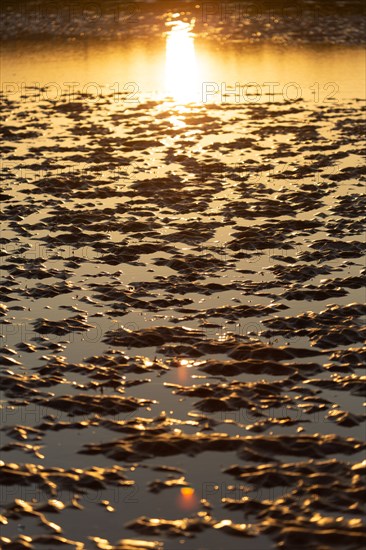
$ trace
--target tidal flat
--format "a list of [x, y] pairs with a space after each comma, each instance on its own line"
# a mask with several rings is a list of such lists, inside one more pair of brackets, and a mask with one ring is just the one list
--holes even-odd
[[[365, 116], [363, 58], [356, 22], [348, 18], [352, 39], [323, 36], [319, 45], [308, 39], [284, 46], [277, 41], [237, 40], [243, 28], [232, 30], [231, 44], [222, 50], [225, 32], [212, 22], [213, 36], [207, 37], [198, 20], [194, 43], [198, 70], [201, 66], [200, 96], [182, 100], [181, 86], [165, 94], [162, 83], [166, 69], [164, 24], [180, 18], [164, 12], [149, 27], [146, 13], [139, 19], [141, 33], [152, 31], [161, 37], [145, 44], [140, 35], [121, 44], [115, 35], [109, 41], [71, 37], [69, 26], [65, 40], [24, 36], [23, 22], [9, 32], [3, 50], [2, 125], [2, 227], [1, 346], [1, 544], [4, 549], [72, 548], [186, 550], [361, 549], [365, 541], [365, 322]], [[220, 35], [219, 48], [211, 40]]]

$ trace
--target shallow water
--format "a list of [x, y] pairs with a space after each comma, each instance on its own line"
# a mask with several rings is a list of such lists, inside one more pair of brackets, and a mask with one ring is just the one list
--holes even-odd
[[[60, 525], [64, 537], [91, 546], [88, 537], [102, 537], [114, 544], [120, 537], [164, 542], [164, 549], [269, 548], [277, 544], [290, 549], [306, 542], [360, 549], [363, 536], [361, 479], [365, 429], [363, 371], [365, 355], [364, 173], [362, 165], [364, 105], [360, 48], [320, 48], [228, 47], [223, 53], [196, 40], [197, 63], [206, 68], [201, 81], [217, 83], [220, 90], [206, 101], [183, 105], [164, 98], [165, 45], [98, 43], [76, 44], [14, 43], [3, 51], [4, 112], [3, 175], [4, 230], [1, 239], [4, 271], [1, 363], [3, 387], [3, 461], [20, 465], [16, 479], [13, 469], [3, 465], [4, 537], [30, 535], [40, 547], [39, 535], [59, 532], [48, 520]], [[279, 82], [280, 95], [259, 94], [231, 101], [221, 93], [221, 82], [234, 87], [236, 82]], [[71, 506], [59, 512], [46, 507], [44, 521], [36, 509], [51, 497]], [[138, 82], [136, 101], [131, 101], [130, 87], [117, 97], [111, 85]], [[294, 81], [303, 93], [293, 102], [281, 90]], [[162, 520], [175, 520], [193, 516], [192, 524], [162, 524]], [[73, 495], [79, 493], [83, 510], [77, 509]], [[80, 82], [70, 96], [69, 82]], [[43, 465], [43, 471], [25, 464]], [[46, 547], [57, 547], [55, 538]]]
[[[356, 46], [298, 45], [284, 47], [272, 45], [230, 44], [223, 46], [196, 37], [195, 42], [195, 51], [198, 67], [198, 81], [202, 99], [209, 103], [213, 98], [230, 103], [256, 103], [261, 101], [303, 98], [318, 103], [363, 97], [365, 88], [364, 62], [365, 58], [363, 47]], [[2, 83], [16, 94], [26, 92], [25, 86], [35, 84], [37, 89], [49, 85], [48, 91], [40, 92], [40, 97], [53, 99], [66, 92], [72, 95], [75, 90], [89, 94], [91, 100], [113, 93], [128, 92], [127, 102], [135, 103], [145, 97], [160, 98], [166, 93], [165, 82], [166, 41], [134, 40], [126, 42], [122, 40], [108, 42], [87, 40], [66, 42], [59, 40], [41, 42], [15, 40], [4, 44], [2, 62]], [[232, 91], [238, 83], [242, 87], [253, 84], [236, 95]], [[226, 91], [230, 95], [225, 98]]]

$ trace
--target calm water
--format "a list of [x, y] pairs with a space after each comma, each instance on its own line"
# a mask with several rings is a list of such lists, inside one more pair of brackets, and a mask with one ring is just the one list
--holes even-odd
[[[25, 86], [48, 87], [41, 97], [53, 99], [59, 97], [64, 91], [82, 91], [96, 98], [111, 93], [125, 93], [128, 101], [135, 102], [147, 96], [154, 98], [177, 92], [177, 99], [196, 99], [208, 102], [213, 99], [225, 102], [239, 102], [252, 103], [261, 101], [303, 98], [317, 102], [364, 97], [365, 84], [364, 71], [365, 54], [361, 47], [300, 47], [287, 48], [263, 46], [230, 45], [223, 50], [199, 39], [189, 41], [185, 35], [169, 52], [164, 41], [152, 44], [137, 40], [128, 44], [117, 42], [90, 42], [50, 43], [15, 42], [4, 45], [2, 59], [2, 87], [12, 94], [24, 93]], [[179, 90], [186, 87], [197, 94], [190, 97], [180, 96]]]

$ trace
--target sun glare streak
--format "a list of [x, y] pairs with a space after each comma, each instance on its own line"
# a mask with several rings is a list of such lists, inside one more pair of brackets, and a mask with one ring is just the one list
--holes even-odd
[[166, 42], [165, 86], [167, 95], [171, 96], [176, 102], [186, 103], [194, 101], [198, 99], [199, 90], [198, 83], [198, 65], [195, 52], [194, 37], [192, 33], [192, 29], [194, 24], [194, 19], [191, 24], [180, 21], [175, 21], [171, 23], [171, 30], [167, 33]]

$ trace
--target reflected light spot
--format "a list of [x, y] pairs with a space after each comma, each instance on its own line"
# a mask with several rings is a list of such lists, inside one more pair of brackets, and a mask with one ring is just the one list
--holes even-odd
[[182, 487], [180, 491], [183, 496], [190, 496], [194, 495], [195, 491], [194, 488], [188, 487]]
[[195, 489], [191, 487], [182, 487], [179, 492], [177, 503], [179, 508], [182, 510], [190, 511], [199, 507], [199, 501], [195, 493]]
[[183, 383], [187, 381], [190, 376], [189, 371], [188, 369], [193, 366], [192, 365], [192, 361], [191, 361], [187, 359], [179, 359], [177, 363], [178, 368], [177, 369], [177, 375], [179, 382]]
[[198, 81], [198, 66], [195, 52], [194, 39], [192, 32], [192, 28], [194, 24], [194, 19], [191, 24], [180, 21], [175, 21], [171, 23], [171, 30], [167, 33], [166, 42], [165, 86], [167, 94], [172, 97], [175, 101], [186, 103], [197, 100], [199, 92]]

